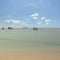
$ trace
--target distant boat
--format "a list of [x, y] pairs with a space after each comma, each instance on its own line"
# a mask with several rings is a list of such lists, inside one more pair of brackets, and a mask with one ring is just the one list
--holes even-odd
[[3, 26], [2, 30], [6, 29], [4, 28]]
[[8, 27], [8, 29], [14, 29], [12, 27]]
[[38, 28], [33, 27], [33, 30], [38, 30]]

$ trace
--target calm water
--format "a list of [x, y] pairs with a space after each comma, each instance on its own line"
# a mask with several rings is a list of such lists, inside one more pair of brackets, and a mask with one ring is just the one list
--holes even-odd
[[47, 47], [53, 47], [51, 46], [56, 47], [60, 47], [60, 29], [41, 29], [36, 31], [31, 29], [21, 29], [7, 30], [8, 29], [2, 30], [0, 28], [0, 48], [34, 48]]

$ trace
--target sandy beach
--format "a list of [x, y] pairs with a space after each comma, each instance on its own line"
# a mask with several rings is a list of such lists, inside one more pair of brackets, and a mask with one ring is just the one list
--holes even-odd
[[15, 50], [11, 51], [13, 50], [7, 51], [8, 50], [4, 51], [0, 51], [0, 60], [60, 60], [60, 49], [57, 49], [53, 48], [55, 49], [51, 48], [50, 49], [40, 50], [37, 51], [36, 49], [35, 51], [31, 49], [27, 50], [28, 49], [17, 51], [19, 50], [16, 50], [14, 51]]

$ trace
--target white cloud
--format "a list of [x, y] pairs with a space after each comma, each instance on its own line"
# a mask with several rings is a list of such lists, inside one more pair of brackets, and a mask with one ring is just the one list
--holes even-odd
[[42, 17], [41, 16], [40, 21], [37, 22], [37, 26], [40, 27], [42, 23], [43, 26], [44, 25], [48, 25], [56, 22], [56, 20], [50, 19], [44, 18], [46, 17]]
[[39, 16], [39, 14], [37, 13], [33, 14], [36, 16]]
[[45, 17], [41, 17], [41, 20], [45, 20]]
[[[21, 27], [22, 28], [22, 27], [31, 27], [29, 26], [30, 25], [24, 22], [21, 21], [20, 20], [5, 20], [5, 23], [9, 23], [7, 25], [12, 27]], [[9, 24], [9, 25], [8, 25]]]
[[43, 23], [47, 24], [47, 25], [53, 22], [56, 22], [56, 20], [48, 19], [44, 17], [41, 17], [40, 21]]
[[52, 20], [46, 19], [45, 19], [44, 23], [49, 24], [51, 21], [52, 23]]
[[37, 13], [35, 13], [30, 16], [37, 16], [38, 18], [39, 14]]
[[39, 15], [38, 13], [35, 13], [31, 15], [34, 19], [38, 19]]
[[34, 16], [33, 18], [34, 18], [35, 20], [39, 18]]
[[16, 20], [7, 20], [4, 22], [9, 23], [18, 24], [22, 21]]

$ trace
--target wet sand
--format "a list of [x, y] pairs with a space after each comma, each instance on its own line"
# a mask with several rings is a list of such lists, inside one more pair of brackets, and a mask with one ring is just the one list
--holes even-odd
[[41, 50], [37, 51], [36, 49], [36, 51], [28, 50], [27, 49], [25, 50], [16, 51], [18, 50], [13, 51], [15, 50], [11, 51], [13, 50], [7, 51], [8, 50], [4, 51], [0, 51], [0, 60], [60, 60], [60, 49], [51, 49], [53, 48], [49, 49]]

